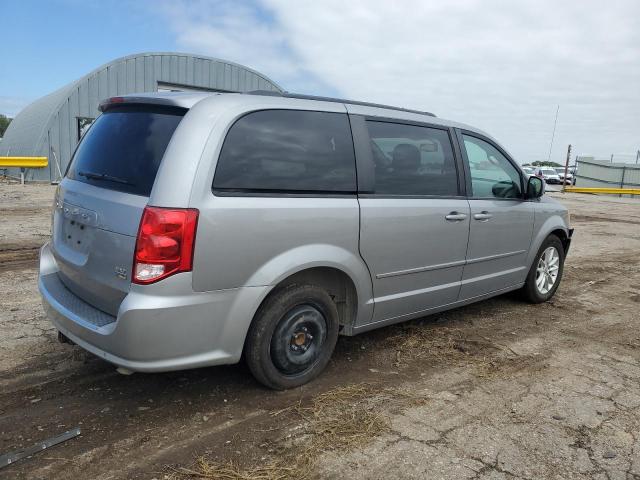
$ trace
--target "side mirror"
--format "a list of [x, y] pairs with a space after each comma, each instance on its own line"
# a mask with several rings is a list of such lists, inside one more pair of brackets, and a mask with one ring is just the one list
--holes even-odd
[[536, 176], [530, 176], [527, 183], [526, 195], [528, 199], [539, 198], [544, 194], [545, 186], [544, 188], [545, 183], [542, 179]]

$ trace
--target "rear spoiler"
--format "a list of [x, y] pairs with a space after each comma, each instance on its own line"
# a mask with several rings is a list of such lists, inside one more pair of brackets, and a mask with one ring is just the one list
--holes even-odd
[[187, 110], [200, 100], [208, 95], [188, 93], [172, 93], [164, 95], [153, 94], [145, 95], [127, 95], [110, 97], [100, 102], [98, 109], [103, 112], [110, 108], [117, 106], [125, 106], [141, 105], [174, 107]]

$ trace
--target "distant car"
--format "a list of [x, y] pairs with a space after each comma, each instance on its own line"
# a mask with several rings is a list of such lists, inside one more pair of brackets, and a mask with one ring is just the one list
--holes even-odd
[[536, 176], [544, 179], [546, 183], [551, 184], [561, 184], [562, 182], [557, 172], [553, 168], [549, 167], [543, 167], [536, 170]]
[[522, 169], [528, 176], [535, 176], [535, 169], [531, 167], [525, 166], [523, 166]]
[[574, 184], [575, 180], [570, 168], [567, 170], [567, 174], [565, 179], [565, 168], [563, 167], [558, 167], [554, 169], [557, 173], [562, 183], [563, 179], [565, 184], [570, 185]]

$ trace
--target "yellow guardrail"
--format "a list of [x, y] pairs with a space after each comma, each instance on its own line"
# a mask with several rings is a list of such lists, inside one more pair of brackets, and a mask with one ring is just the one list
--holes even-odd
[[22, 185], [24, 185], [25, 179], [25, 169], [30, 168], [44, 168], [48, 166], [48, 157], [16, 157], [18, 156], [11, 157], [5, 156], [7, 157], [0, 157], [0, 168], [20, 168], [20, 180]]
[[563, 191], [577, 193], [609, 194], [640, 195], [640, 188], [606, 188], [584, 187], [580, 187], [568, 186], [563, 189]]
[[48, 166], [48, 157], [0, 157], [0, 168], [44, 168]]

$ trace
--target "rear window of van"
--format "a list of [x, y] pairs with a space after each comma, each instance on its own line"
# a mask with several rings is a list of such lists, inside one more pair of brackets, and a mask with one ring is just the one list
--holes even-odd
[[75, 153], [67, 173], [67, 178], [105, 188], [149, 197], [161, 161], [170, 140], [186, 111], [182, 109], [146, 106], [123, 106], [110, 109], [98, 117], [82, 139]]

